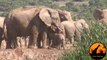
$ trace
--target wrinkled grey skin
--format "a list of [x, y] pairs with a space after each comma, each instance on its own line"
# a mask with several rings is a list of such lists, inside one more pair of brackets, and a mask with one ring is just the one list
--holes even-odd
[[65, 31], [64, 26], [60, 24], [60, 26], [59, 24], [60, 30], [56, 32], [55, 32], [49, 29], [48, 32], [49, 44], [49, 48], [54, 48], [61, 49], [65, 49]]
[[57, 27], [60, 23], [59, 15], [57, 11], [53, 9], [47, 8], [29, 8], [31, 9], [27, 8], [19, 8], [17, 9], [16, 9], [10, 12], [7, 16], [5, 20], [5, 24], [3, 25], [6, 25], [7, 30], [7, 34], [5, 34], [7, 37], [6, 42], [7, 40], [7, 44], [6, 48], [17, 48], [18, 46], [16, 37], [23, 37], [30, 36], [29, 39], [28, 49], [29, 48], [38, 48], [38, 44], [37, 39], [39, 34], [41, 34], [42, 38], [41, 36], [42, 45], [42, 48], [47, 48], [46, 43], [47, 45], [46, 39], [47, 41], [47, 29], [49, 26], [50, 28], [53, 22], [54, 26], [53, 24], [54, 28], [51, 29], [54, 30], [58, 29]]

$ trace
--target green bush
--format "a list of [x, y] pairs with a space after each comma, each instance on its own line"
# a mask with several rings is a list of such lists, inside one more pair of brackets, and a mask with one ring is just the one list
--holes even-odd
[[[80, 48], [79, 49], [75, 49], [75, 51], [70, 51], [69, 53], [69, 51], [64, 54], [63, 57], [60, 58], [60, 60], [90, 60], [91, 58], [89, 54], [89, 49], [92, 43], [96, 42], [100, 42], [106, 45], [104, 46], [107, 46], [107, 26], [102, 24], [99, 24], [94, 21], [91, 21], [89, 22], [90, 26], [90, 32], [89, 33], [83, 32], [82, 37], [82, 42], [78, 42], [78, 44], [76, 48]], [[107, 59], [107, 56], [105, 56], [104, 59], [105, 60]]]

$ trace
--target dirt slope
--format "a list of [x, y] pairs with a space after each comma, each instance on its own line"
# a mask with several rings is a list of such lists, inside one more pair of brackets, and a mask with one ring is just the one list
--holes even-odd
[[8, 49], [2, 50], [4, 49], [0, 50], [0, 60], [57, 60], [58, 58], [58, 57], [62, 56], [63, 52], [63, 50], [51, 49], [23, 49], [19, 48], [21, 49]]

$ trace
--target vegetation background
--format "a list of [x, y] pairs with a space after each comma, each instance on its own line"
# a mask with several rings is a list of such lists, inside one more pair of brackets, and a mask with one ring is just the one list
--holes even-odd
[[[81, 41], [78, 45], [78, 49], [73, 52], [71, 51], [70, 53], [66, 52], [65, 53], [63, 57], [59, 58], [61, 60], [91, 60], [91, 57], [90, 57], [88, 52], [89, 50], [90, 45], [94, 42], [97, 41], [101, 42], [105, 44], [106, 47], [107, 45], [107, 26], [105, 25], [100, 24], [99, 26], [98, 22], [97, 24], [93, 16], [93, 14], [92, 14], [95, 9], [106, 9], [107, 7], [107, 0], [0, 0], [0, 16], [6, 16], [8, 12], [16, 8], [24, 6], [47, 6], [52, 8], [65, 10], [70, 11], [73, 18], [75, 20], [79, 18], [81, 18], [85, 19], [90, 26], [90, 32], [88, 33], [84, 32], [82, 35], [82, 43]], [[104, 60], [107, 60], [107, 56], [105, 56]]]

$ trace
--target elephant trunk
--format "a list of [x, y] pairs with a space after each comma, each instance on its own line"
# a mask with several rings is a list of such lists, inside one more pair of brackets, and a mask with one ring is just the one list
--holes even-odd
[[62, 32], [62, 29], [59, 27], [57, 27], [57, 31], [60, 32]]

